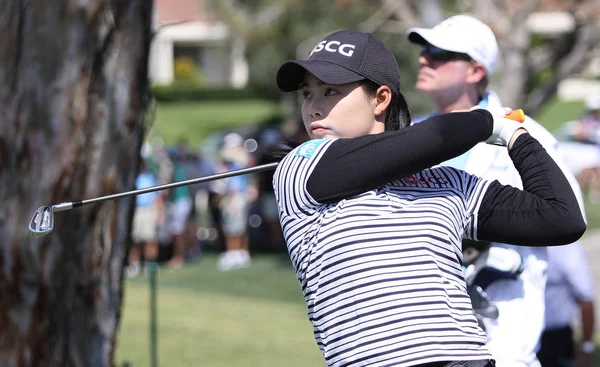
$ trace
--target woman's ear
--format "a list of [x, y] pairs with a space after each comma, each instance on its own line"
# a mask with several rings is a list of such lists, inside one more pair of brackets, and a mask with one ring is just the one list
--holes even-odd
[[388, 86], [384, 85], [384, 86], [379, 87], [376, 93], [376, 97], [375, 114], [377, 117], [381, 116], [385, 116], [385, 113], [392, 100], [392, 94], [391, 90]]

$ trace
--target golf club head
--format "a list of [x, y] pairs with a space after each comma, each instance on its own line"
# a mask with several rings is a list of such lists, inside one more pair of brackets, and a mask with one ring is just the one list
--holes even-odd
[[38, 208], [32, 218], [29, 225], [29, 229], [31, 237], [40, 237], [45, 235], [49, 233], [53, 230], [54, 222], [54, 212], [52, 207], [48, 206], [43, 206]]

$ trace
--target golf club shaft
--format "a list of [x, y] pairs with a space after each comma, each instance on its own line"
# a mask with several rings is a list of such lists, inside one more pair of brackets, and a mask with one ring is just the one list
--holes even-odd
[[230, 177], [247, 174], [261, 172], [275, 169], [279, 163], [275, 162], [257, 166], [230, 171], [203, 177], [176, 182], [167, 184], [159, 185], [141, 189], [90, 199], [85, 200], [61, 203], [53, 206], [53, 211], [60, 211], [67, 210], [85, 205], [132, 196], [183, 186], [207, 182]]
[[[92, 199], [70, 202], [61, 203], [53, 206], [53, 211], [62, 211], [85, 205], [131, 196], [173, 188], [183, 186], [206, 182], [241, 175], [265, 171], [275, 169], [279, 163], [275, 162], [237, 170], [235, 170], [221, 173], [204, 177], [177, 182], [140, 189], [117, 194], [109, 195]], [[524, 122], [524, 112], [520, 109], [509, 112], [505, 117], [519, 122]]]

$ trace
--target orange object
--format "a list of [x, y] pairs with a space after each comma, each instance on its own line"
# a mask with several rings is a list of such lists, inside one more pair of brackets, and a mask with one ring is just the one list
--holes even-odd
[[513, 110], [505, 116], [506, 118], [519, 122], [524, 122], [525, 116], [524, 111], [521, 109], [515, 109], [517, 110]]

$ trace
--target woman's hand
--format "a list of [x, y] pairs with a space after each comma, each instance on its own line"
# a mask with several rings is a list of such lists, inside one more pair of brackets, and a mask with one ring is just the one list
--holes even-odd
[[493, 113], [494, 123], [492, 134], [485, 143], [497, 145], [506, 146], [511, 149], [518, 136], [527, 132], [524, 128], [521, 121], [517, 121], [506, 117], [512, 112], [512, 108], [504, 108], [504, 116], [499, 116]]

